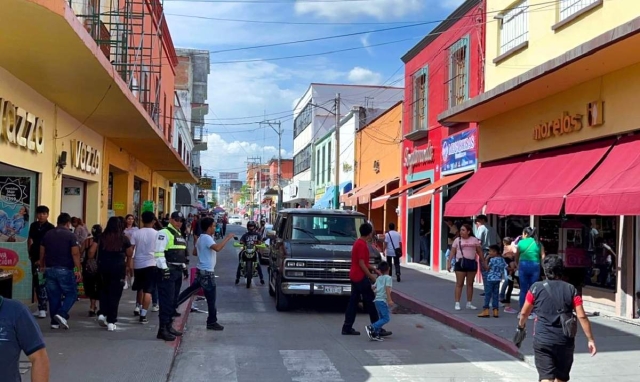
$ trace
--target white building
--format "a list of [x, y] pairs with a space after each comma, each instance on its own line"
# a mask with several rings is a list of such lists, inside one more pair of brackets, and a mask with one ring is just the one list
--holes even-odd
[[[192, 166], [192, 154], [194, 147], [191, 128], [190, 124], [185, 115], [183, 107], [176, 91], [174, 102], [174, 123], [175, 131], [172, 137], [172, 145], [179, 155], [188, 166]], [[193, 196], [197, 191], [197, 186], [194, 184], [173, 184], [171, 195], [171, 206], [175, 206], [175, 209], [181, 211], [185, 216], [194, 211], [194, 200]]]
[[[294, 108], [294, 124], [293, 128], [294, 150], [294, 167], [292, 185], [295, 191], [295, 198], [290, 191], [283, 196], [283, 202], [293, 205], [310, 206], [315, 202], [315, 184], [317, 168], [313, 145], [319, 140], [327, 135], [335, 125], [336, 103], [336, 95], [340, 93], [340, 119], [350, 114], [354, 106], [369, 109], [378, 109], [385, 110], [403, 99], [403, 88], [395, 87], [355, 85], [324, 84], [312, 83], [303, 96], [299, 99]], [[350, 139], [353, 143], [353, 129]], [[347, 147], [342, 142], [340, 147]], [[353, 164], [353, 157], [349, 163]], [[351, 173], [350, 178], [354, 178]]]

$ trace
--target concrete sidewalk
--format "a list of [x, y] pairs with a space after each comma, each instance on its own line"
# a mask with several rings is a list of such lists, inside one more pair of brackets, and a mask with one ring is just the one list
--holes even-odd
[[[499, 318], [477, 318], [485, 298], [480, 296], [482, 285], [476, 286], [472, 303], [480, 310], [465, 310], [466, 289], [461, 299], [462, 311], [454, 311], [454, 287], [455, 283], [453, 274], [444, 274], [432, 272], [423, 266], [411, 264], [402, 268], [402, 282], [393, 284], [395, 302], [423, 314], [493, 346], [517, 358], [533, 364], [532, 336], [533, 332], [533, 321], [528, 321], [527, 326], [528, 335], [521, 348], [516, 348], [511, 341], [517, 325], [517, 315], [504, 313], [502, 308]], [[638, 375], [640, 368], [640, 323], [629, 322], [602, 315], [590, 318], [598, 352], [594, 358], [588, 354], [586, 337], [580, 329], [576, 343], [576, 354], [571, 380], [581, 380], [580, 376], [611, 378]], [[518, 309], [517, 292], [513, 292], [512, 308]]]

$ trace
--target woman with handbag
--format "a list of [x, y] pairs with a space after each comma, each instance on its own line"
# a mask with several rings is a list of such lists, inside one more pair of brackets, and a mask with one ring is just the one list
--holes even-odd
[[396, 227], [394, 223], [389, 223], [389, 231], [386, 233], [384, 241], [384, 252], [387, 258], [387, 262], [389, 263], [390, 267], [389, 272], [389, 276], [393, 276], [393, 268], [395, 264], [397, 281], [400, 282], [401, 280], [400, 259], [402, 256], [402, 247], [401, 238], [400, 234], [396, 231]]
[[[471, 224], [463, 224], [459, 231], [460, 235], [453, 242], [451, 250], [451, 256], [456, 259], [454, 267], [456, 276], [455, 297], [455, 310], [461, 310], [460, 301], [462, 294], [462, 290], [466, 279], [466, 286], [467, 298], [466, 309], [474, 310], [478, 309], [472, 303], [474, 287], [473, 287], [478, 268], [478, 260], [482, 255], [481, 243], [477, 238], [473, 236]], [[451, 263], [447, 263], [449, 273], [451, 270]]]
[[95, 317], [97, 314], [97, 303], [99, 299], [100, 287], [98, 272], [97, 257], [97, 249], [102, 231], [102, 227], [96, 223], [91, 230], [91, 237], [87, 238], [86, 253], [83, 265], [83, 281], [85, 294], [90, 301], [89, 317]]

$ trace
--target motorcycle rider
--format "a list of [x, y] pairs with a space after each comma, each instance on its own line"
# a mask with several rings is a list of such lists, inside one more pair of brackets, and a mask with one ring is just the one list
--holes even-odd
[[[239, 241], [242, 245], [252, 244], [254, 245], [262, 243], [262, 237], [257, 228], [255, 221], [251, 221], [247, 222], [247, 232], [241, 237]], [[239, 284], [242, 266], [242, 251], [239, 255], [239, 262], [236, 275], [235, 284]], [[265, 284], [263, 275], [262, 270], [257, 257], [256, 260], [256, 264], [257, 270], [261, 284], [263, 285]]]
[[263, 217], [260, 221], [260, 226], [257, 231], [260, 236], [262, 242], [265, 238], [266, 222], [266, 221]]

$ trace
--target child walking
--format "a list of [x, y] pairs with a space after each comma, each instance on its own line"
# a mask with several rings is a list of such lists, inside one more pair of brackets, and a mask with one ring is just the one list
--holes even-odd
[[514, 314], [519, 312], [511, 307], [511, 297], [514, 286], [515, 271], [516, 267], [515, 257], [515, 253], [513, 245], [513, 239], [509, 237], [505, 237], [503, 240], [503, 245], [504, 247], [502, 256], [507, 264], [506, 277], [502, 285], [500, 292], [500, 302], [504, 307], [504, 312]]
[[499, 303], [500, 281], [501, 281], [507, 265], [505, 261], [500, 255], [500, 247], [497, 245], [491, 245], [489, 248], [489, 257], [484, 262], [483, 267], [487, 273], [485, 281], [486, 283], [483, 310], [477, 317], [490, 317], [490, 302], [493, 309], [493, 317], [499, 317]]
[[370, 340], [379, 341], [384, 341], [380, 336], [381, 328], [390, 321], [390, 312], [389, 307], [394, 304], [391, 297], [392, 279], [389, 275], [390, 265], [384, 261], [379, 264], [378, 268], [380, 275], [372, 287], [374, 291], [375, 295], [374, 303], [379, 315], [379, 321], [365, 327], [366, 332]]

